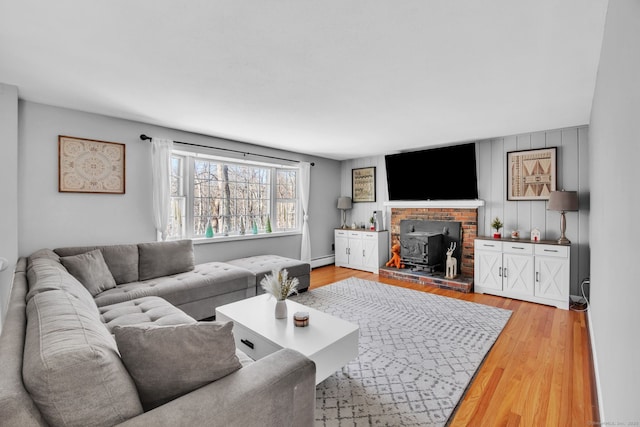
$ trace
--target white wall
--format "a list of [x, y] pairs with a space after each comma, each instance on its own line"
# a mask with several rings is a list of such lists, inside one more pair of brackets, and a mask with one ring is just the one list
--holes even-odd
[[[556, 239], [560, 237], [560, 212], [546, 211], [546, 201], [506, 201], [506, 157], [508, 152], [548, 147], [557, 147], [558, 188], [579, 191], [580, 212], [567, 212], [567, 236], [571, 241], [571, 295], [580, 295], [580, 282], [589, 276], [589, 217], [588, 126], [582, 126], [564, 129], [550, 130], [519, 135], [500, 137], [476, 142], [478, 186], [479, 198], [485, 202], [485, 206], [478, 209], [478, 235], [489, 235], [492, 231], [489, 224], [495, 216], [499, 216], [505, 225], [502, 233], [509, 233], [513, 229], [519, 230], [522, 236], [528, 236], [533, 227], [540, 229], [543, 239]], [[382, 210], [389, 216], [390, 210], [385, 210], [384, 203], [387, 199], [386, 176], [384, 156], [374, 156], [342, 161], [342, 173], [341, 196], [351, 196], [351, 174], [353, 168], [376, 166], [376, 189], [377, 195], [375, 203], [356, 203], [352, 210], [348, 212], [348, 224], [367, 221], [373, 210]], [[584, 290], [588, 297], [588, 287]]]
[[600, 388], [601, 420], [604, 424], [640, 422], [640, 406], [638, 402], [638, 385], [640, 381], [640, 311], [637, 306], [640, 295], [638, 276], [640, 229], [638, 218], [640, 210], [640, 168], [638, 164], [640, 157], [640, 23], [640, 2], [636, 0], [616, 0], [609, 3], [590, 125], [590, 144], [591, 222], [590, 229], [591, 251], [591, 306], [589, 314], [597, 372]]
[[7, 259], [9, 263], [6, 269], [0, 273], [0, 331], [6, 314], [6, 307], [8, 303], [13, 273], [18, 255], [18, 234], [17, 230], [18, 218], [18, 113], [18, 91], [17, 87], [0, 83], [0, 150], [1, 154], [0, 159], [0, 256]]
[[[136, 122], [30, 102], [19, 101], [19, 211], [20, 215], [19, 234], [19, 255], [27, 255], [38, 249], [75, 245], [110, 244], [154, 241], [156, 237], [152, 219], [151, 196], [150, 143], [139, 139], [140, 134], [171, 138], [178, 141], [228, 148], [293, 159], [314, 162], [311, 172], [310, 211], [311, 258], [331, 256], [332, 226], [340, 218], [334, 204], [338, 196], [340, 162], [279, 151]], [[121, 195], [59, 193], [57, 185], [58, 166], [58, 134], [126, 144], [126, 194]], [[294, 236], [196, 245], [196, 261], [221, 260], [269, 252], [285, 256], [300, 257], [300, 235]]]

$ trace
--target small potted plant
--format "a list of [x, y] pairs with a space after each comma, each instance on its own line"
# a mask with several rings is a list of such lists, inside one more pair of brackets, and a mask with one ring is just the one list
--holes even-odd
[[501, 238], [500, 230], [503, 226], [503, 224], [498, 217], [495, 217], [491, 224], [491, 227], [497, 231], [493, 234], [493, 238]]
[[372, 215], [369, 219], [370, 225], [370, 230], [375, 230], [375, 219]]

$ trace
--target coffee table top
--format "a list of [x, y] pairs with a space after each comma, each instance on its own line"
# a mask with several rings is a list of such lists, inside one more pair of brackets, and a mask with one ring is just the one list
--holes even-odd
[[[253, 331], [279, 347], [293, 349], [310, 358], [330, 346], [348, 336], [355, 333], [356, 337], [359, 329], [358, 325], [306, 306], [291, 300], [286, 301], [288, 312], [287, 319], [275, 319], [275, 307], [276, 301], [270, 294], [263, 294], [225, 305], [216, 308], [216, 313], [220, 313], [234, 322], [243, 326]], [[309, 325], [305, 327], [295, 327], [293, 320], [293, 314], [299, 311], [309, 312]]]

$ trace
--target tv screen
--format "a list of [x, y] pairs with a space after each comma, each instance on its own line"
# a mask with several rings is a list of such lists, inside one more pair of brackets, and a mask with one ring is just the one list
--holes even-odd
[[442, 200], [466, 200], [478, 198], [476, 164], [476, 152], [474, 143], [458, 145], [389, 155], [385, 156], [388, 191], [390, 201], [397, 201], [404, 200], [411, 201]]

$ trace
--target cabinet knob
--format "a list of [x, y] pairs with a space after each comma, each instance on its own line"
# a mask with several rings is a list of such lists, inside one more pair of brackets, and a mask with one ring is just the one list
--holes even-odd
[[501, 267], [499, 267], [499, 274], [498, 272], [499, 277], [502, 277], [502, 272], [503, 268]]

